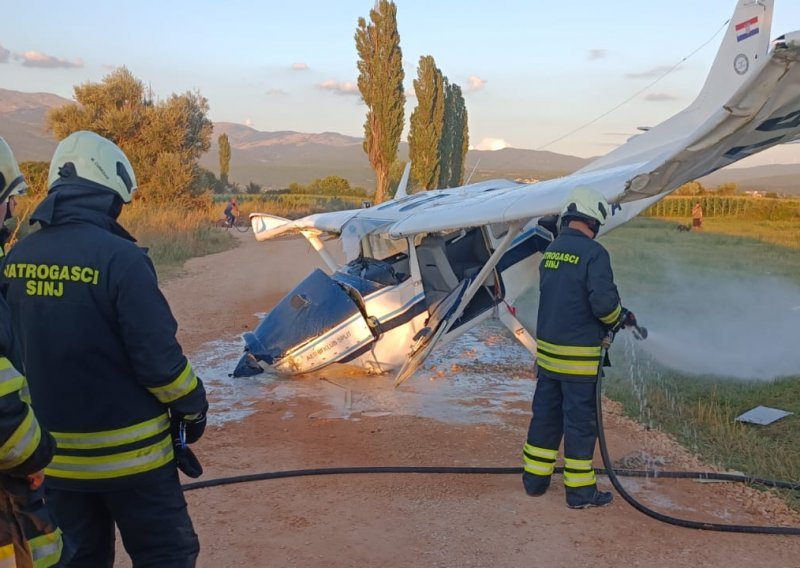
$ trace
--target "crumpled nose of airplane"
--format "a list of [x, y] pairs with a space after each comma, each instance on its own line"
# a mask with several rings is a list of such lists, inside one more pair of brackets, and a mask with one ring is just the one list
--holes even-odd
[[250, 377], [262, 373], [263, 369], [249, 352], [245, 352], [240, 359], [235, 368], [232, 374], [233, 377]]
[[[233, 373], [234, 377], [250, 376], [260, 373], [262, 369], [261, 363], [268, 365], [277, 365], [286, 355], [293, 356], [300, 349], [351, 319], [354, 315], [360, 317], [358, 306], [339, 284], [318, 268], [285, 297], [264, 317], [255, 330], [244, 334], [245, 352]], [[352, 341], [360, 339], [354, 335]], [[304, 372], [301, 367], [295, 371]]]

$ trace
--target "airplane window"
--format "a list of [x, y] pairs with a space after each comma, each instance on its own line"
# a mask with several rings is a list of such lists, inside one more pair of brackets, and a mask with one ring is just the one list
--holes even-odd
[[508, 223], [495, 223], [490, 225], [491, 231], [494, 239], [499, 239], [503, 237], [508, 231]]
[[404, 239], [391, 239], [387, 237], [373, 234], [367, 235], [369, 249], [371, 250], [371, 257], [379, 260], [383, 260], [401, 254], [407, 254], [407, 241]]

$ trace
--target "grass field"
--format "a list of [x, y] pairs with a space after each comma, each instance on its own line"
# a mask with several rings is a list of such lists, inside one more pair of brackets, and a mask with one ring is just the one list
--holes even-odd
[[173, 275], [180, 269], [185, 261], [191, 258], [219, 252], [235, 246], [236, 242], [233, 235], [212, 226], [208, 221], [209, 214], [206, 210], [186, 211], [178, 209], [156, 208], [148, 208], [134, 203], [125, 207], [119, 221], [137, 240], [141, 246], [148, 248], [148, 253], [153, 261], [160, 276], [164, 277]]
[[704, 220], [703, 225], [705, 231], [710, 233], [739, 236], [796, 249], [800, 249], [800, 221], [794, 220], [770, 221], [759, 220], [751, 221], [743, 221], [738, 219], [724, 218], [713, 218]]
[[[742, 229], [745, 225], [722, 219], [704, 222], [705, 232], [676, 232], [674, 222], [639, 218], [601, 239], [609, 250], [623, 301], [650, 331], [650, 338], [637, 345], [624, 330], [611, 348], [612, 367], [605, 381], [606, 393], [622, 403], [630, 415], [648, 425], [674, 434], [682, 443], [712, 463], [752, 475], [789, 481], [800, 481], [800, 349], [800, 244], [797, 239], [799, 222], [755, 224], [746, 227], [764, 243], [744, 236], [717, 234]], [[795, 414], [766, 427], [734, 422], [737, 415], [759, 405], [779, 408]], [[800, 508], [800, 496], [788, 496]], [[794, 247], [771, 244], [785, 242]]]

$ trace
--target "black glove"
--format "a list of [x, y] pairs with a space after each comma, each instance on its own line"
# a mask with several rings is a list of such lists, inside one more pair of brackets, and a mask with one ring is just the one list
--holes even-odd
[[203, 472], [202, 466], [196, 456], [188, 446], [180, 446], [179, 444], [174, 447], [177, 468], [191, 478], [197, 478], [201, 476]]
[[199, 461], [188, 445], [187, 422], [176, 417], [171, 422], [171, 434], [175, 458], [178, 469], [191, 478], [196, 478], [203, 474], [203, 469]]
[[175, 412], [171, 412], [171, 423], [174, 434], [182, 430], [185, 444], [193, 444], [201, 438], [204, 432], [206, 425], [206, 415], [208, 408], [207, 402], [202, 411], [195, 414], [183, 415]]

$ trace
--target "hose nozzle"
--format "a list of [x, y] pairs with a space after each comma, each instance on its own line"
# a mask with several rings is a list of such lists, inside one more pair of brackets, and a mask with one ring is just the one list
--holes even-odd
[[642, 326], [632, 326], [632, 332], [636, 340], [645, 340], [648, 336], [648, 332], [646, 328]]

